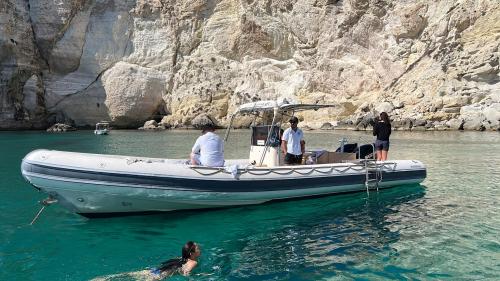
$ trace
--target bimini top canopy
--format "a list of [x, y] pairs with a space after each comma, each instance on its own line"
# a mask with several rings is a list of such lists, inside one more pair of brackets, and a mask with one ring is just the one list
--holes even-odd
[[308, 110], [317, 110], [321, 108], [335, 107], [335, 105], [310, 104], [289, 103], [285, 101], [256, 101], [258, 102], [247, 103], [242, 105], [236, 110], [235, 114], [253, 113], [262, 112], [272, 112], [276, 107], [279, 112], [290, 111], [295, 111], [293, 112]]
[[224, 140], [227, 141], [233, 122], [236, 116], [240, 114], [258, 114], [262, 112], [273, 112], [274, 115], [272, 125], [274, 125], [276, 116], [284, 112], [288, 112], [292, 111], [292, 115], [296, 112], [300, 111], [311, 110], [317, 110], [323, 108], [336, 107], [336, 105], [309, 104], [288, 103], [286, 100], [280, 101], [267, 100], [269, 101], [260, 101], [248, 103], [242, 105], [232, 114], [229, 125], [227, 128]]

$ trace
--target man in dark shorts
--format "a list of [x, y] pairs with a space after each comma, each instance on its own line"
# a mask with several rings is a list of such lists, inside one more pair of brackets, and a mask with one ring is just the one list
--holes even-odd
[[290, 128], [286, 129], [283, 134], [281, 147], [282, 151], [285, 156], [285, 164], [292, 165], [298, 164], [302, 164], [302, 158], [305, 151], [305, 143], [302, 130], [297, 127], [298, 121], [298, 117], [291, 117], [289, 121], [290, 123]]

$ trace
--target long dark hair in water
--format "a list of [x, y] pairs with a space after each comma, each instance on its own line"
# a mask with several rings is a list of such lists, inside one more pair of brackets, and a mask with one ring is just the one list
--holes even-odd
[[388, 114], [386, 112], [382, 112], [381, 114], [380, 112], [380, 117], [382, 121], [388, 124], [390, 124], [390, 122]]
[[158, 268], [158, 270], [162, 273], [166, 273], [171, 274], [175, 273], [175, 271], [182, 267], [196, 250], [196, 245], [193, 241], [189, 241], [183, 246], [182, 251], [182, 255], [180, 258], [176, 258], [168, 260], [162, 263]]

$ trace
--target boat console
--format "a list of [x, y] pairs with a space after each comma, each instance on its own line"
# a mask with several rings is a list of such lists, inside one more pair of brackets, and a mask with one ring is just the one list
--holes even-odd
[[[284, 156], [281, 150], [281, 137], [283, 130], [277, 125], [260, 125], [251, 127], [251, 142], [249, 158], [250, 163], [257, 166], [270, 167], [284, 166]], [[315, 149], [306, 151], [302, 161], [304, 165], [339, 163], [351, 161], [358, 159], [373, 158], [373, 145], [369, 144], [358, 146], [358, 143], [348, 143], [343, 139], [339, 148], [335, 151], [330, 151], [323, 149]]]
[[257, 126], [252, 126], [251, 143], [250, 149], [249, 162], [255, 165], [260, 166], [272, 167], [279, 166], [283, 164], [280, 146], [281, 142], [281, 135], [282, 131], [279, 126], [275, 125], [274, 126], [268, 125], [261, 125]]

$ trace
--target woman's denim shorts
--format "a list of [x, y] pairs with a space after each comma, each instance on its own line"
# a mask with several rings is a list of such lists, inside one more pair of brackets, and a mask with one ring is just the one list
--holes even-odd
[[389, 143], [390, 145], [389, 141], [376, 140], [375, 145], [375, 149], [377, 150], [381, 150], [388, 151], [389, 149]]

